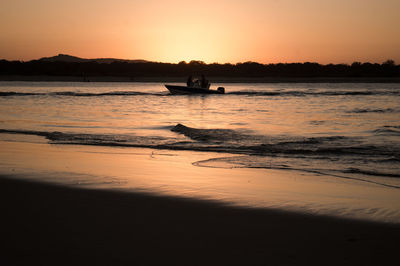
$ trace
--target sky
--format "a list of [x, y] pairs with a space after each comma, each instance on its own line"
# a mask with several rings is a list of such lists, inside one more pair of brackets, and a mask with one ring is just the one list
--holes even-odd
[[264, 63], [317, 62], [322, 64], [335, 63], [351, 63], [355, 61], [381, 63], [390, 58], [400, 64], [400, 0], [201, 0], [62, 0], [0, 0], [0, 59], [26, 61], [56, 55], [60, 53], [86, 58], [109, 58], [142, 59], [153, 61], [176, 63], [182, 61], [199, 60], [209, 63], [235, 63], [249, 61]]

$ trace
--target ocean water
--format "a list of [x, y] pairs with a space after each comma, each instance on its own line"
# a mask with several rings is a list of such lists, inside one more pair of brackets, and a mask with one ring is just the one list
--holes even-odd
[[226, 90], [226, 95], [170, 95], [163, 83], [25, 82], [0, 82], [0, 133], [11, 141], [22, 136], [40, 136], [51, 144], [76, 145], [133, 148], [148, 148], [154, 150], [209, 152], [224, 155], [193, 162], [194, 167], [275, 169], [300, 173], [313, 173], [335, 180], [345, 179], [400, 190], [400, 84], [327, 83], [255, 84], [240, 83], [212, 84], [212, 89], [222, 85]]

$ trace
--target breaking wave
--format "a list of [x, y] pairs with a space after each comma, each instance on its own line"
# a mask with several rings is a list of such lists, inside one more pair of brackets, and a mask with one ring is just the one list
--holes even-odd
[[[162, 137], [140, 136], [125, 134], [85, 134], [41, 131], [0, 129], [0, 133], [6, 133], [23, 134], [43, 136], [51, 141], [68, 143], [69, 142], [99, 145], [125, 144], [134, 145], [138, 139], [148, 139], [153, 145], [170, 145], [177, 147], [182, 144], [184, 145], [191, 143], [190, 149], [210, 151], [217, 151], [260, 155], [267, 154], [302, 154], [325, 155], [329, 154], [344, 155], [391, 155], [400, 156], [400, 151], [394, 145], [383, 146], [361, 143], [359, 138], [340, 136], [312, 137], [282, 136], [273, 136], [244, 133], [237, 130], [225, 129], [205, 129], [188, 127], [180, 123], [173, 127], [161, 127], [161, 130], [169, 130], [184, 135], [189, 139], [183, 143]], [[392, 129], [389, 127], [375, 130], [377, 132], [385, 131], [400, 133], [399, 129]], [[168, 142], [160, 142], [164, 140]]]
[[[181, 139], [156, 136], [139, 136], [132, 134], [95, 134], [52, 132], [45, 131], [17, 130], [0, 129], [0, 133], [22, 134], [42, 136], [54, 143], [63, 144], [101, 145], [106, 146], [125, 146], [159, 148], [220, 152], [254, 155], [297, 155], [326, 157], [333, 156], [389, 156], [389, 158], [400, 158], [400, 149], [394, 144], [383, 145], [363, 143], [360, 138], [340, 136], [314, 137], [282, 136], [272, 136], [251, 134], [229, 129], [204, 129], [188, 127], [180, 123], [173, 127], [163, 127], [159, 130], [169, 130], [188, 137], [185, 141]], [[392, 129], [385, 129], [391, 133]], [[395, 132], [400, 133], [397, 129]]]
[[203, 144], [201, 147], [207, 150], [214, 151], [221, 151], [233, 153], [241, 153], [255, 155], [277, 155], [281, 154], [290, 155], [313, 155], [311, 156], [348, 155], [354, 156], [361, 155], [384, 155], [386, 156], [391, 155], [400, 156], [400, 151], [397, 151], [396, 147], [374, 145], [372, 144], [363, 144], [356, 138], [341, 136], [313, 137], [275, 136], [256, 135], [243, 133], [234, 130], [224, 129], [204, 129], [192, 128], [179, 124], [170, 130], [184, 135], [191, 139]]
[[160, 127], [160, 130], [168, 130], [177, 133], [176, 137], [150, 136], [140, 136], [133, 134], [96, 134], [72, 133], [24, 130], [14, 130], [0, 129], [0, 133], [36, 135], [46, 137], [51, 144], [64, 144], [87, 145], [119, 147], [137, 147], [157, 149], [185, 150], [228, 153], [236, 156], [224, 158], [218, 158], [196, 163], [197, 166], [218, 167], [228, 167], [267, 168], [305, 171], [359, 180], [393, 187], [400, 188], [400, 147], [399, 142], [395, 142], [383, 144], [375, 143], [368, 143], [368, 139], [357, 137], [334, 136], [316, 137], [280, 136], [252, 134], [244, 131], [227, 129], [205, 129], [189, 127], [178, 123], [173, 127]]

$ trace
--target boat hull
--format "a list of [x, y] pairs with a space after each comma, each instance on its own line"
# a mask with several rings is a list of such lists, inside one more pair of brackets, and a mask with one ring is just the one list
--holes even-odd
[[224, 92], [222, 91], [206, 89], [206, 88], [191, 87], [174, 85], [165, 85], [165, 87], [169, 90], [171, 94], [224, 94]]

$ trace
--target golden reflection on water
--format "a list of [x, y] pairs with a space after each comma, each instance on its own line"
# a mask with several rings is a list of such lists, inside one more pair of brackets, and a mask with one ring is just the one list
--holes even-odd
[[144, 190], [149, 192], [180, 196], [219, 200], [235, 205], [280, 208], [315, 213], [391, 221], [398, 221], [400, 217], [400, 194], [398, 189], [390, 188], [327, 176], [316, 175], [303, 172], [259, 169], [225, 169], [193, 166], [192, 163], [214, 157], [222, 157], [227, 155], [222, 154], [142, 149], [132, 149], [55, 145], [1, 141], [0, 159], [2, 162], [0, 170], [2, 174], [10, 174], [30, 178], [37, 178], [42, 181], [58, 182], [62, 184], [126, 190]]

